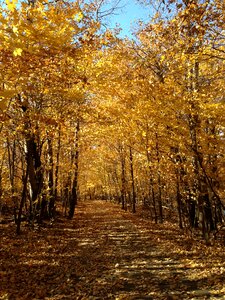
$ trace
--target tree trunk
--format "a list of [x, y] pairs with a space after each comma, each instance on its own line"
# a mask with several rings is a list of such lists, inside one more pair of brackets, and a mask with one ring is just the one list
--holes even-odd
[[53, 151], [52, 140], [49, 136], [48, 138], [48, 152], [49, 164], [48, 179], [49, 197], [48, 209], [49, 217], [52, 218], [54, 217], [55, 205], [54, 188], [54, 168], [53, 155]]
[[17, 197], [15, 197], [15, 167], [16, 149], [16, 144], [15, 140], [13, 141], [12, 146], [11, 148], [11, 146], [8, 138], [7, 137], [7, 142], [8, 158], [9, 170], [11, 189], [11, 195], [14, 207], [13, 206], [14, 214], [14, 219], [16, 224], [17, 222], [17, 214], [18, 206]]
[[129, 147], [130, 153], [130, 170], [131, 174], [132, 190], [132, 213], [135, 213], [136, 211], [136, 195], [135, 188], [134, 175], [133, 160], [133, 156], [132, 149], [133, 148]]
[[32, 202], [34, 203], [37, 199], [38, 197], [41, 193], [43, 186], [43, 173], [41, 161], [40, 152], [39, 150], [34, 136], [29, 135], [26, 140], [27, 152], [26, 158], [27, 162], [28, 168], [29, 181], [31, 186], [32, 192]]
[[28, 107], [25, 103], [24, 106], [21, 101], [20, 94], [19, 96], [19, 100], [23, 111], [25, 115], [25, 146], [26, 160], [28, 168], [28, 177], [30, 185], [31, 191], [30, 219], [34, 220], [36, 212], [36, 208], [41, 209], [41, 205], [40, 201], [37, 197], [41, 194], [43, 187], [43, 173], [41, 161], [41, 149], [39, 145], [38, 147], [37, 141], [39, 137], [37, 134], [35, 136], [31, 131], [31, 123], [29, 119], [29, 115], [27, 115], [28, 111]]
[[151, 198], [153, 206], [154, 214], [154, 218], [156, 225], [158, 222], [158, 216], [157, 212], [156, 203], [154, 187], [154, 183], [152, 171], [151, 167], [150, 163], [151, 165], [151, 159], [149, 151], [147, 150], [146, 154], [147, 158], [149, 173], [149, 194]]
[[126, 210], [126, 185], [125, 168], [125, 159], [123, 155], [123, 154], [122, 152], [121, 163], [121, 195], [122, 209], [125, 210]]
[[55, 203], [56, 203], [58, 196], [58, 187], [59, 171], [59, 165], [60, 157], [61, 141], [61, 125], [59, 125], [58, 130], [58, 140], [57, 147], [56, 160], [55, 177], [54, 195], [54, 199]]
[[79, 139], [80, 123], [78, 119], [77, 121], [75, 135], [75, 141], [74, 164], [74, 174], [73, 178], [72, 187], [69, 205], [70, 203], [69, 212], [69, 218], [72, 219], [74, 215], [75, 209], [76, 203], [77, 205], [78, 195], [78, 177], [79, 155]]
[[179, 222], [179, 226], [182, 230], [183, 229], [182, 216], [182, 204], [180, 190], [180, 181], [179, 170], [175, 171], [177, 172], [177, 206], [178, 212]]
[[28, 174], [29, 166], [27, 165], [25, 176], [23, 176], [23, 188], [20, 204], [18, 213], [17, 224], [16, 233], [19, 234], [20, 234], [21, 219], [23, 207], [25, 203], [26, 200], [27, 190]]
[[158, 199], [159, 215], [159, 222], [162, 223], [163, 223], [163, 216], [162, 199], [162, 190], [161, 181], [160, 164], [160, 158], [159, 147], [158, 136], [157, 132], [155, 133], [156, 139], [156, 152], [158, 167]]

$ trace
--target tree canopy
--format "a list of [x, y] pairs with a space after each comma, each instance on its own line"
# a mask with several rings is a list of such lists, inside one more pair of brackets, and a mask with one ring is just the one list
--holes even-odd
[[[64, 213], [72, 219], [78, 198], [100, 198], [120, 202], [123, 209], [145, 209], [156, 223], [172, 217], [180, 226], [201, 231], [204, 238], [207, 242], [212, 234], [224, 225], [224, 186], [225, 170], [224, 147], [224, 124], [225, 20], [225, 5], [219, 0], [202, 0], [158, 1], [155, 15], [146, 24], [140, 23], [133, 40], [119, 37], [118, 29], [110, 30], [105, 27], [104, 17], [115, 9], [101, 10], [102, 1], [24, 1], [6, 0], [0, 7], [0, 133], [0, 203], [2, 212], [8, 207], [12, 207], [18, 234], [23, 216], [30, 224], [55, 216], [57, 205], [62, 205]], [[152, 1], [140, 1], [148, 8]]]

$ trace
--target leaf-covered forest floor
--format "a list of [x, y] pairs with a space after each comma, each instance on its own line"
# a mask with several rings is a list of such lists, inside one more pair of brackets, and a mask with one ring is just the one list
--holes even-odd
[[148, 220], [124, 211], [112, 203], [100, 201], [79, 202], [73, 221], [59, 217], [53, 225], [47, 224], [39, 230], [32, 231], [24, 227], [21, 236], [15, 236], [15, 224], [1, 224], [0, 233], [0, 299], [10, 300], [17, 299], [25, 300], [36, 299], [56, 300], [63, 299], [121, 299], [169, 299], [225, 299], [225, 254], [222, 246], [207, 246], [186, 235], [175, 226], [168, 223], [157, 225]]

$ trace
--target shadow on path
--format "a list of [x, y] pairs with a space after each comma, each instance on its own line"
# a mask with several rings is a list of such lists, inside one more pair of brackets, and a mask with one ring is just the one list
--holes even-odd
[[[0, 274], [3, 279], [0, 288], [0, 299], [55, 299], [97, 299], [101, 300], [108, 299], [191, 299], [225, 299], [225, 289], [222, 285], [225, 281], [225, 266], [223, 253], [219, 256], [214, 254], [212, 249], [207, 251], [204, 245], [202, 251], [196, 251], [189, 240], [182, 235], [180, 231], [166, 225], [155, 225], [148, 221], [142, 220], [137, 216], [121, 211], [119, 207], [103, 201], [94, 201], [90, 202], [81, 202], [78, 207], [76, 216], [73, 221], [64, 220], [56, 222], [53, 227], [45, 228], [40, 232], [32, 233], [19, 237], [14, 237], [14, 243], [7, 234], [3, 235], [1, 253], [3, 258]], [[183, 241], [184, 246], [180, 247]]]

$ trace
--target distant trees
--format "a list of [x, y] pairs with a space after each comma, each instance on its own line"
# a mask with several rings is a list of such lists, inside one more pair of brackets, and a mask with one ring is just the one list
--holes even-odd
[[[107, 118], [106, 127], [97, 124], [98, 143], [105, 145], [100, 154], [106, 175], [100, 174], [102, 185], [110, 198], [120, 199], [122, 208], [134, 210], [134, 202], [141, 203], [148, 209], [153, 220], [160, 222], [175, 214], [180, 227], [199, 228], [207, 241], [211, 232], [217, 230], [224, 221], [224, 119], [223, 115], [224, 101], [223, 81], [224, 41], [224, 7], [217, 1], [181, 1], [177, 4], [173, 1], [164, 1], [164, 5], [151, 23], [144, 26], [137, 33], [135, 42], [124, 41], [118, 42], [114, 48], [105, 51], [104, 63], [99, 80], [103, 79], [98, 86], [98, 108], [103, 120]], [[103, 178], [107, 178], [107, 183]]]
[[[20, 230], [21, 219], [26, 218], [32, 226], [34, 221], [40, 222], [46, 217], [51, 218], [55, 215], [55, 204], [59, 196], [62, 196], [66, 212], [72, 219], [77, 200], [78, 190], [78, 170], [80, 121], [88, 105], [85, 98], [88, 76], [93, 76], [92, 62], [95, 53], [102, 45], [105, 37], [98, 37], [99, 23], [92, 16], [94, 7], [87, 5], [80, 6], [79, 0], [69, 4], [62, 1], [50, 2], [37, 1], [33, 5], [23, 1], [19, 2], [8, 2], [1, 7], [0, 22], [1, 87], [0, 92], [1, 99], [0, 106], [1, 129], [0, 152], [0, 197], [1, 207], [12, 205], [18, 234]], [[90, 65], [88, 71], [86, 65]]]

